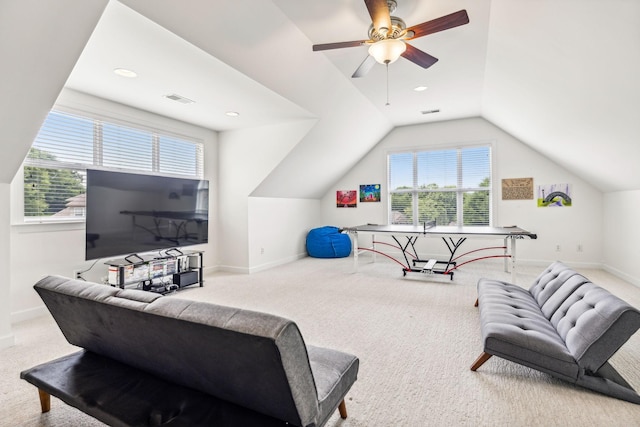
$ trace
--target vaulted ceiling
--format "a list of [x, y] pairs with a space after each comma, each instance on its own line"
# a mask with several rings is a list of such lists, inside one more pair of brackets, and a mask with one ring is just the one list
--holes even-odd
[[[13, 14], [0, 13], [0, 28], [5, 28], [0, 47], [2, 53], [10, 52], [18, 67], [29, 65], [30, 56], [57, 53], [58, 73], [70, 72], [68, 64], [76, 65], [65, 83], [67, 87], [223, 132], [248, 127], [313, 119], [317, 123], [258, 190], [258, 195], [292, 197], [320, 195], [394, 127], [480, 115], [604, 191], [640, 189], [640, 175], [635, 170], [640, 153], [640, 116], [637, 111], [640, 99], [640, 2], [633, 0], [399, 0], [395, 14], [412, 26], [465, 8], [471, 20], [468, 24], [410, 41], [412, 45], [440, 59], [426, 70], [403, 58], [386, 68], [378, 63], [364, 78], [354, 79], [350, 77], [367, 55], [366, 46], [313, 53], [312, 44], [366, 39], [370, 20], [363, 0], [154, 0], [111, 0], [97, 24], [105, 0], [78, 12], [79, 0], [59, 0], [55, 7], [42, 8], [39, 1], [1, 2], [0, 9], [24, 7], [19, 17], [49, 13], [53, 19], [33, 16], [41, 35], [38, 44], [33, 25], [17, 23]], [[63, 49], [49, 42], [56, 31], [78, 36], [63, 38], [59, 42], [86, 47], [80, 56], [77, 48]], [[139, 77], [130, 81], [111, 72], [118, 67], [135, 69]], [[294, 168], [299, 175], [300, 188], [280, 185]], [[162, 96], [176, 93], [197, 102], [188, 105], [178, 104]], [[30, 82], [19, 73], [2, 70], [4, 80]], [[15, 128], [25, 135], [33, 132], [27, 124]], [[323, 167], [300, 167], [306, 159]], [[6, 99], [0, 102], [0, 110], [12, 110]], [[239, 111], [240, 117], [231, 118], [223, 114], [227, 111]], [[290, 194], [275, 194], [273, 189], [286, 187]], [[422, 93], [412, 90], [419, 85], [428, 87]], [[54, 92], [59, 76], [49, 91]]]

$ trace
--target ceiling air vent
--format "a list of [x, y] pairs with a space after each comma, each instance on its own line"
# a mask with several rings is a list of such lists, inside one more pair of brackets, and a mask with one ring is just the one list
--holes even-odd
[[196, 102], [180, 95], [176, 94], [171, 94], [169, 95], [164, 95], [164, 97], [177, 102], [184, 104], [190, 104]]
[[428, 114], [437, 113], [441, 111], [438, 109], [434, 109], [432, 110], [425, 110], [421, 111], [421, 114], [425, 115]]

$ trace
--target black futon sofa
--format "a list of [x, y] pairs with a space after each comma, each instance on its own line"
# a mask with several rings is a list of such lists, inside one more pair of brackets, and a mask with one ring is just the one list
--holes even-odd
[[38, 388], [43, 413], [49, 410], [52, 395], [111, 426], [299, 426], [310, 427], [323, 426], [337, 408], [343, 418], [347, 417], [344, 399], [357, 377], [359, 362], [357, 357], [340, 351], [306, 345], [295, 323], [278, 316], [235, 308], [185, 300], [137, 290], [127, 290], [51, 275], [38, 282], [35, 287], [68, 341], [83, 350], [21, 372], [21, 377]]

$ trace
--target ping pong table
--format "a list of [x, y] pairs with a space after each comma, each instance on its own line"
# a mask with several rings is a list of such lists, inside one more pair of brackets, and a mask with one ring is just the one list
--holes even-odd
[[[382, 225], [370, 224], [344, 228], [351, 236], [354, 258], [354, 269], [358, 271], [358, 257], [361, 251], [371, 251], [374, 255], [379, 254], [392, 260], [402, 266], [404, 276], [412, 272], [426, 274], [437, 274], [448, 275], [452, 281], [455, 270], [465, 264], [491, 258], [504, 258], [504, 266], [505, 272], [511, 272], [511, 282], [516, 283], [516, 240], [523, 239], [536, 239], [537, 235], [516, 226], [500, 227], [478, 226], [437, 226], [433, 220], [419, 226], [409, 225]], [[450, 255], [448, 260], [428, 259], [423, 259], [418, 255], [415, 245], [419, 237], [436, 238], [441, 238], [445, 243]], [[500, 238], [505, 242], [502, 246], [489, 246], [458, 254], [460, 246], [466, 241], [473, 238], [484, 239]], [[367, 248], [358, 248], [358, 234], [370, 234], [372, 238], [372, 246]], [[387, 253], [379, 249], [380, 244], [390, 246], [400, 251], [402, 258]], [[390, 235], [394, 243], [376, 240], [376, 235]], [[484, 255], [465, 259], [472, 254], [479, 255], [480, 252]]]

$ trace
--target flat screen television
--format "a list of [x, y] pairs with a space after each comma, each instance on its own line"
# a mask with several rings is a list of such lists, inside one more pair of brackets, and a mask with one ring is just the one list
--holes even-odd
[[86, 211], [86, 260], [142, 253], [206, 243], [208, 242], [208, 220], [209, 186], [207, 180], [189, 179], [88, 169], [87, 174]]

